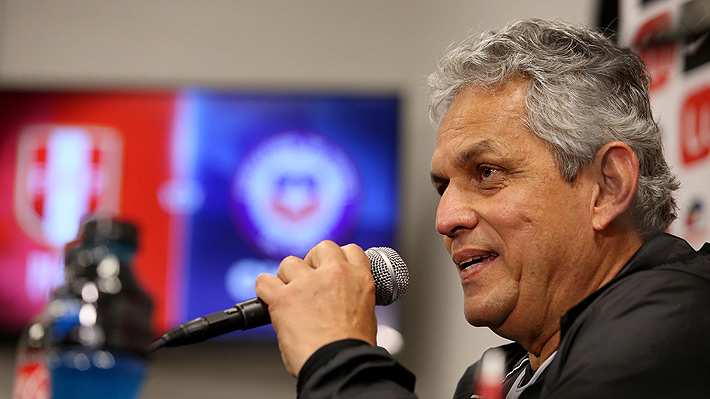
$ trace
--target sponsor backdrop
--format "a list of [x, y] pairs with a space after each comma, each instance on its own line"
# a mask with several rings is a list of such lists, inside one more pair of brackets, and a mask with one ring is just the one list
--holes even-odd
[[[155, 328], [160, 332], [193, 318], [227, 308], [233, 303], [254, 297], [253, 284], [258, 273], [275, 273], [280, 259], [289, 254], [304, 256], [309, 248], [325, 238], [344, 244], [352, 241], [363, 247], [395, 245], [398, 194], [397, 149], [398, 99], [393, 95], [364, 95], [242, 93], [212, 90], [193, 89], [178, 91], [150, 92], [0, 92], [0, 201], [0, 305], [4, 310], [0, 320], [0, 333], [15, 334], [43, 307], [52, 289], [63, 281], [63, 246], [75, 237], [81, 220], [90, 215], [116, 215], [135, 222], [140, 230], [140, 246], [135, 265], [138, 276], [155, 301]], [[379, 308], [379, 321], [396, 326], [396, 308]], [[266, 327], [234, 336], [272, 338], [272, 329]]]
[[652, 104], [662, 130], [665, 154], [674, 171], [681, 179], [682, 186], [677, 195], [679, 210], [678, 219], [671, 227], [671, 232], [683, 237], [697, 248], [710, 239], [710, 121], [710, 27], [710, 2], [702, 0], [625, 0], [620, 3], [620, 39], [639, 52], [648, 65], [652, 79], [651, 90]]

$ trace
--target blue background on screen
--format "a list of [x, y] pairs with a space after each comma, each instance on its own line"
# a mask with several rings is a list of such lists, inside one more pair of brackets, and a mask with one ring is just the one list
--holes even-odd
[[[184, 320], [188, 320], [227, 308], [242, 298], [254, 297], [252, 277], [260, 272], [273, 272], [280, 259], [269, 259], [250, 242], [244, 231], [239, 229], [230, 205], [230, 192], [235, 174], [245, 156], [264, 139], [279, 132], [288, 131], [314, 132], [325, 137], [345, 151], [359, 175], [360, 187], [357, 220], [339, 244], [354, 242], [364, 248], [375, 246], [393, 246], [396, 234], [398, 210], [398, 100], [395, 96], [312, 94], [238, 94], [206, 90], [193, 90], [183, 93], [191, 105], [190, 131], [193, 155], [192, 176], [202, 188], [205, 202], [189, 216], [186, 255], [186, 307]], [[272, 337], [272, 329], [268, 327], [240, 334], [241, 337]], [[229, 284], [240, 289], [239, 294], [227, 288]], [[230, 275], [232, 283], [226, 283]]]

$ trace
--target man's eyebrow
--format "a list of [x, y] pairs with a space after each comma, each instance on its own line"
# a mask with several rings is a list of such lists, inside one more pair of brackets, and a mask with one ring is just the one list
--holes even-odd
[[444, 184], [449, 180], [434, 173], [435, 172], [430, 172], [430, 179], [431, 183], [435, 186], [438, 186]]
[[464, 166], [468, 165], [471, 160], [481, 156], [483, 154], [488, 153], [492, 153], [497, 154], [498, 152], [495, 146], [488, 140], [483, 140], [476, 143], [465, 149], [456, 157], [456, 161], [457, 165]]

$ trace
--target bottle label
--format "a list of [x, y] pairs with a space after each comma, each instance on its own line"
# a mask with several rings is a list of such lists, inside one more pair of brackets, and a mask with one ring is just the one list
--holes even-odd
[[51, 399], [50, 375], [46, 360], [46, 352], [43, 350], [30, 350], [19, 357], [15, 377], [14, 386], [13, 399]]

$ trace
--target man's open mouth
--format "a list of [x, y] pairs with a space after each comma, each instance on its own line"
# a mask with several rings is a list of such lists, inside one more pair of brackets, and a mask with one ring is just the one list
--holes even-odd
[[473, 269], [482, 263], [487, 261], [491, 261], [498, 257], [498, 254], [492, 252], [487, 254], [468, 259], [459, 263], [458, 264], [459, 269], [463, 271], [468, 271]]

